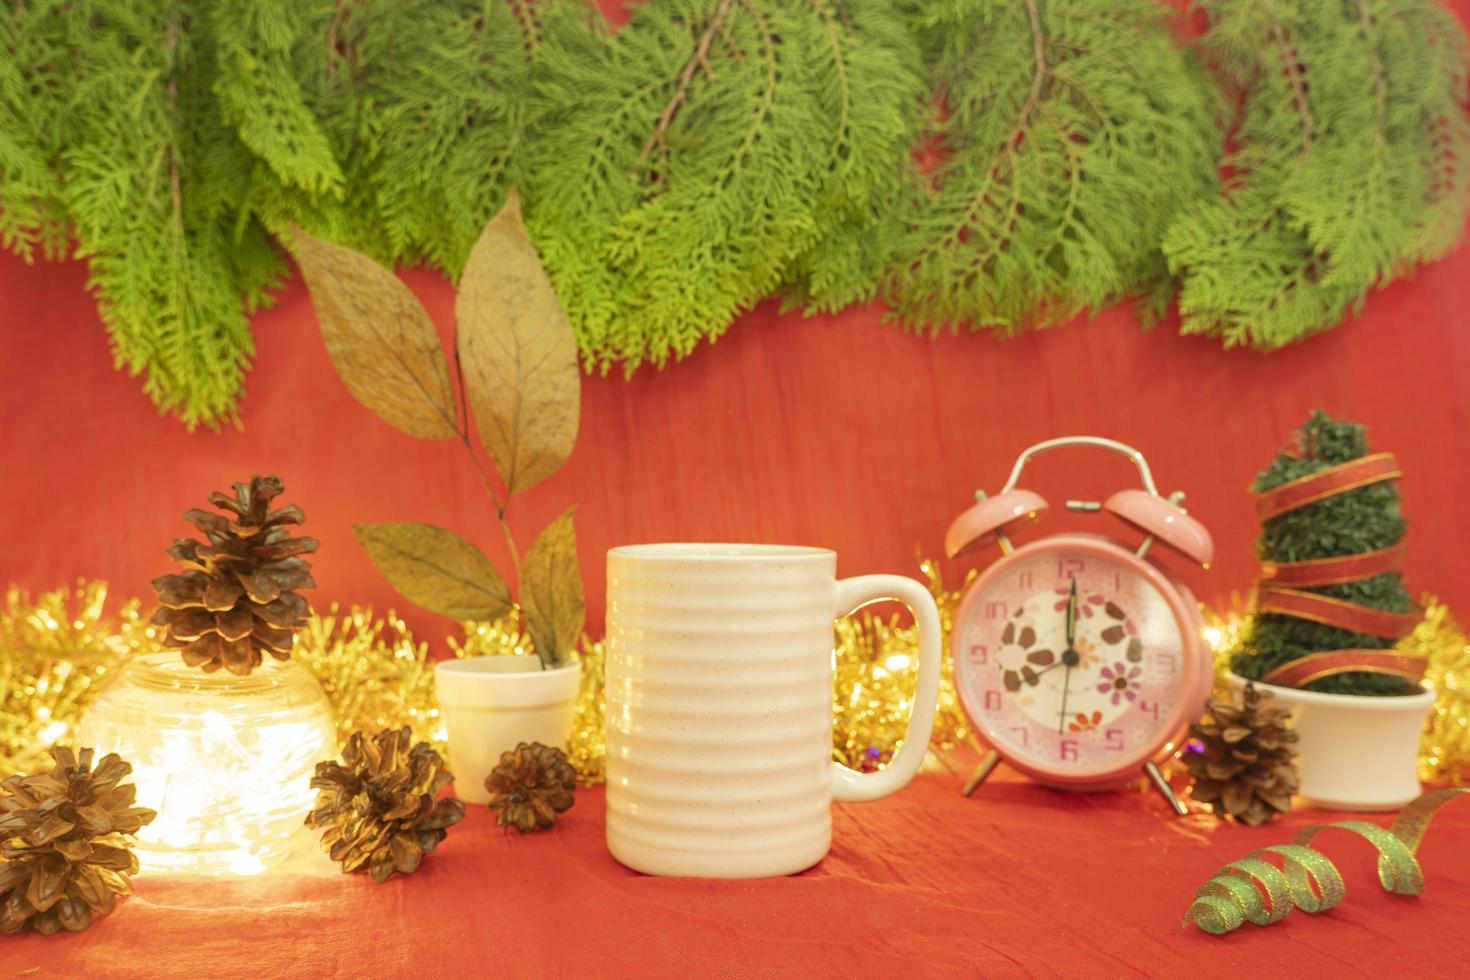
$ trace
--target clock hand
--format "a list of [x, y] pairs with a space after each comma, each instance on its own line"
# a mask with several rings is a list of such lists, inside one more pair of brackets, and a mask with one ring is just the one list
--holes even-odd
[[1060, 659], [1039, 671], [1034, 671], [1034, 676], [1040, 678], [1052, 670], [1065, 665], [1065, 659]]
[[1066, 607], [1065, 628], [1065, 638], [1068, 649], [1074, 649], [1075, 643], [1077, 600], [1076, 579], [1072, 578], [1071, 587]]
[[1058, 733], [1063, 733], [1065, 728], [1067, 702], [1070, 689], [1070, 675], [1073, 668], [1081, 659], [1075, 648], [1077, 590], [1075, 577], [1073, 577], [1066, 607], [1065, 624], [1065, 637], [1067, 646], [1059, 663], [1066, 665], [1062, 702], [1059, 718]]
[[1064, 732], [1067, 716], [1067, 701], [1070, 690], [1070, 675], [1072, 668], [1072, 664], [1068, 662], [1064, 682], [1062, 703], [1059, 718], [1058, 733], [1060, 734]]

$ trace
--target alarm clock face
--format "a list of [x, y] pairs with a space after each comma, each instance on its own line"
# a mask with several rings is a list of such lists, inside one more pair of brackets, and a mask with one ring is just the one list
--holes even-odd
[[1190, 620], [1160, 572], [1124, 550], [1072, 537], [1029, 545], [986, 570], [969, 593], [956, 618], [954, 640], [956, 685], [966, 708], [992, 746], [1017, 767], [1043, 779], [1083, 782], [1135, 775], [1138, 766], [1172, 743], [1182, 725], [1185, 703], [1198, 685], [1199, 669], [1188, 661], [1196, 648], [1184, 638]]

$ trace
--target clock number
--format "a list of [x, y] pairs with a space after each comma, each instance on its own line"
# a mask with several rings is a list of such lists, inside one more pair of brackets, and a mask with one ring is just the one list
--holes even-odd
[[1160, 705], [1158, 702], [1150, 702], [1144, 699], [1140, 699], [1138, 703], [1141, 711], [1151, 714], [1154, 720], [1158, 721], [1159, 717]]
[[1015, 736], [1015, 740], [1023, 747], [1028, 745], [1028, 731], [1026, 727], [1022, 726], [1013, 726], [1009, 729]]
[[1075, 579], [1085, 570], [1085, 560], [1080, 558], [1064, 558], [1058, 560], [1058, 569], [1057, 574], [1058, 578]]
[[1074, 739], [1062, 739], [1060, 743], [1060, 757], [1062, 761], [1075, 761], [1078, 757], [1078, 742]]
[[986, 665], [988, 661], [987, 645], [977, 644], [971, 644], [969, 652], [969, 659], [972, 664], [978, 666]]
[[1111, 751], [1121, 751], [1125, 746], [1123, 730], [1116, 728], [1109, 728], [1105, 730], [1106, 748]]
[[1017, 581], [1018, 587], [1022, 590], [1029, 592], [1033, 590], [1033, 573], [1030, 571], [1026, 571], [1019, 574]]
[[1170, 674], [1176, 673], [1178, 668], [1177, 659], [1175, 655], [1169, 652], [1161, 652], [1156, 655], [1157, 662]]
[[1114, 588], [1113, 590], [1115, 594], [1122, 592], [1122, 580], [1120, 572], [1114, 572]]
[[999, 692], [994, 690], [988, 690], [984, 692], [984, 708], [988, 711], [998, 711], [1001, 707], [1001, 696]]
[[986, 603], [985, 608], [985, 615], [987, 619], [1003, 619], [1007, 616], [1008, 610], [1008, 605], [1003, 601], [991, 601]]

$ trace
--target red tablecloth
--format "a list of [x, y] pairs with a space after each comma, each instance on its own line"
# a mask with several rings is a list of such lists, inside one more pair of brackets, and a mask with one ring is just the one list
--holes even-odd
[[602, 845], [602, 789], [579, 790], [576, 806], [553, 833], [521, 837], [500, 832], [485, 809], [477, 806], [417, 874], [378, 886], [363, 876], [320, 875], [228, 882], [141, 877], [135, 897], [81, 935], [0, 937], [0, 977], [249, 977], [922, 976], [1230, 976], [1462, 975], [1470, 958], [1470, 801], [1451, 803], [1436, 819], [1419, 854], [1429, 882], [1421, 898], [1387, 895], [1375, 884], [1373, 849], [1349, 834], [1330, 834], [1318, 840], [1347, 878], [1349, 898], [1334, 911], [1213, 937], [1179, 924], [1195, 889], [1221, 865], [1259, 846], [1289, 840], [1298, 826], [1345, 816], [1306, 811], [1262, 829], [1221, 825], [1207, 814], [1175, 819], [1153, 794], [1067, 795], [1000, 775], [967, 801], [952, 776], [926, 773], [900, 794], [874, 803], [836, 806], [833, 851], [817, 868], [791, 878], [736, 882], [647, 878], [617, 865]]

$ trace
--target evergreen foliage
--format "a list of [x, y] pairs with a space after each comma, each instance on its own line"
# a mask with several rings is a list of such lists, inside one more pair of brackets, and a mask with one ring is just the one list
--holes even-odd
[[917, 326], [993, 326], [1009, 334], [1027, 323], [1047, 325], [1099, 307], [1150, 284], [1166, 302], [1168, 282], [1158, 242], [1182, 201], [1210, 192], [1220, 138], [1210, 88], [1165, 28], [1165, 8], [1151, 0], [910, 0], [934, 86], [944, 100], [929, 129], [942, 154], [932, 173], [911, 183], [901, 213], [902, 235], [895, 260], [896, 278], [887, 296], [901, 322]]
[[[1291, 562], [1364, 553], [1390, 547], [1402, 540], [1404, 529], [1395, 483], [1384, 481], [1349, 490], [1266, 520], [1256, 551], [1262, 561]], [[1395, 641], [1279, 614], [1260, 613], [1231, 666], [1243, 678], [1258, 680], [1277, 668], [1312, 653], [1341, 649], [1389, 649]], [[1369, 453], [1364, 426], [1333, 419], [1319, 411], [1299, 430], [1296, 444], [1280, 453], [1255, 479], [1251, 489], [1259, 493]], [[1412, 601], [1396, 571], [1342, 584], [1301, 589], [1394, 613], [1410, 612]], [[1362, 672], [1349, 672], [1312, 681], [1303, 689], [1327, 693], [1389, 695], [1418, 693], [1418, 686], [1398, 677]]]
[[1334, 325], [1351, 308], [1360, 306], [1368, 290], [1420, 263], [1440, 258], [1461, 232], [1470, 198], [1470, 130], [1461, 104], [1466, 88], [1465, 36], [1454, 16], [1431, 0], [1199, 0], [1212, 22], [1203, 47], [1245, 98], [1222, 195], [1212, 195], [1181, 215], [1164, 242], [1171, 269], [1182, 278], [1180, 305], [1184, 332], [1220, 336], [1226, 344], [1272, 349]]
[[[1148, 0], [647, 0], [615, 34], [588, 0], [22, 0], [0, 17], [0, 244], [27, 259], [84, 256], [118, 365], [139, 375], [153, 401], [191, 426], [232, 421], [252, 350], [248, 317], [281, 279], [292, 226], [388, 263], [429, 263], [457, 280], [475, 238], [513, 185], [524, 190], [528, 224], [570, 316], [587, 368], [662, 363], [721, 333], [740, 310], [770, 295], [811, 313], [883, 296], [907, 325], [1040, 326], [1144, 289], [1157, 312], [1173, 288], [1158, 245], [1184, 283], [1185, 329], [1270, 347], [1331, 324], [1369, 285], [1443, 252], [1460, 232], [1467, 195], [1463, 47], [1456, 23], [1430, 0], [1202, 0], [1214, 20], [1207, 51], [1247, 91], [1234, 175], [1221, 198], [1212, 173], [1221, 135], [1212, 88], [1165, 26], [1165, 8]], [[915, 151], [932, 149], [935, 166], [916, 166]]]
[[908, 154], [908, 124], [921, 92], [916, 61], [901, 20], [884, 5], [814, 0], [685, 0], [640, 4], [629, 23], [608, 42], [597, 45], [580, 22], [547, 38], [557, 57], [535, 86], [539, 132], [526, 178], [529, 223], [557, 290], [567, 301], [585, 358], [603, 369], [620, 360], [629, 368], [688, 353], [703, 336], [718, 336], [740, 311], [792, 281], [810, 307], [836, 306], [871, 292], [872, 263], [862, 238], [883, 200], [895, 194]]
[[6, 237], [12, 244], [39, 241], [54, 255], [67, 233], [74, 237], [77, 256], [90, 258], [90, 278], [118, 365], [135, 374], [147, 371], [144, 389], [161, 408], [175, 412], [188, 423], [230, 418], [251, 350], [248, 316], [282, 269], [275, 247], [258, 227], [235, 227], [244, 200], [234, 133], [220, 122], [220, 107], [208, 87], [214, 53], [209, 35], [190, 32], [192, 4], [103, 0], [82, 4], [44, 1], [24, 6], [10, 26], [5, 75], [13, 68], [34, 85], [17, 117], [0, 128], [40, 152], [51, 173], [32, 209], [12, 210], [11, 196], [38, 182], [23, 175], [21, 190], [12, 187], [9, 167], [3, 173]]
[[66, 65], [58, 64], [48, 38], [28, 19], [0, 17], [0, 119], [12, 123], [0, 126], [0, 244], [30, 261], [38, 244], [47, 258], [58, 258], [65, 252], [67, 236], [60, 182], [48, 162], [42, 135], [48, 126], [64, 121], [46, 119], [46, 113], [56, 101], [55, 89], [68, 83]]

